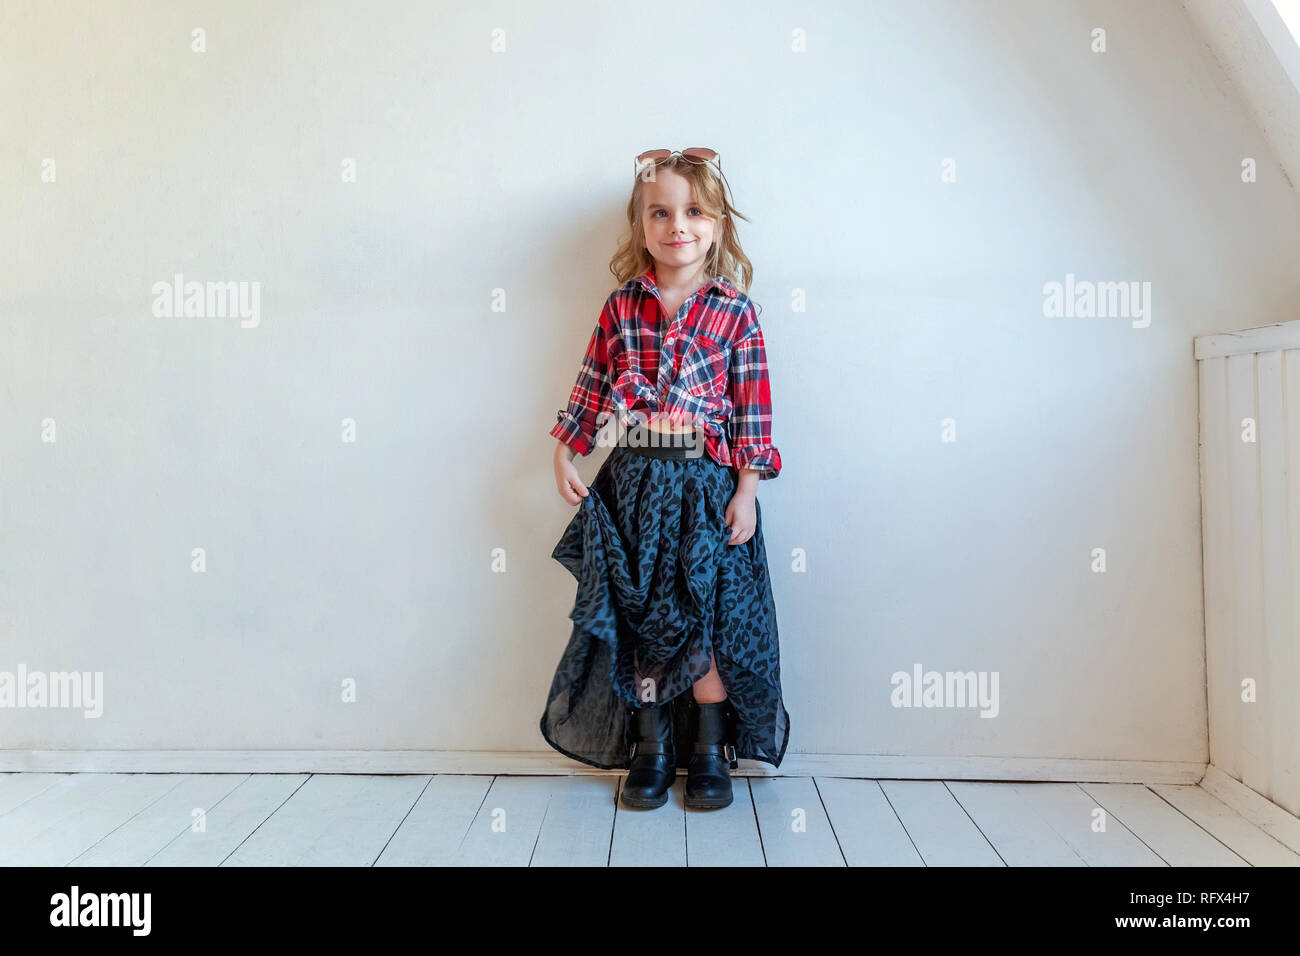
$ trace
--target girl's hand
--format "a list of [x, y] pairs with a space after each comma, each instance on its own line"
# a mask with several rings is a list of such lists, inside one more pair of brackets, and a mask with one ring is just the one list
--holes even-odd
[[562, 498], [570, 504], [576, 505], [580, 503], [581, 499], [588, 496], [589, 490], [583, 483], [572, 461], [572, 451], [561, 443], [557, 448], [554, 459], [554, 467], [557, 489]]
[[755, 497], [752, 493], [740, 491], [732, 497], [726, 511], [726, 523], [732, 529], [728, 544], [735, 545], [743, 544], [753, 536], [756, 528], [756, 520]]

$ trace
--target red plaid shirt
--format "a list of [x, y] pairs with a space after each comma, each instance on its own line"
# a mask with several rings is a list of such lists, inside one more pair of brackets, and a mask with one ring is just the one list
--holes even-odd
[[706, 452], [720, 465], [759, 470], [761, 480], [779, 475], [781, 456], [771, 440], [771, 400], [764, 341], [752, 301], [719, 275], [688, 297], [677, 314], [669, 320], [654, 278], [653, 267], [609, 295], [590, 340], [566, 409], [560, 410], [550, 434], [584, 456], [593, 449], [597, 431], [616, 415], [623, 425], [633, 424], [633, 412], [643, 420], [680, 413], [703, 427]]

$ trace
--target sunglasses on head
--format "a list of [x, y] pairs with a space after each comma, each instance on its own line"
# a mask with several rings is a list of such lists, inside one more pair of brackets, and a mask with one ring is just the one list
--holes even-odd
[[638, 167], [651, 163], [658, 165], [666, 161], [675, 153], [682, 156], [686, 161], [697, 164], [702, 164], [710, 162], [719, 156], [715, 149], [699, 147], [694, 147], [678, 151], [666, 149], [656, 149], [645, 151], [637, 156], [635, 162]]
[[637, 175], [649, 174], [647, 179], [653, 179], [655, 170], [674, 155], [679, 155], [686, 161], [696, 165], [710, 164], [716, 160], [716, 167], [729, 195], [731, 190], [722, 169], [719, 153], [714, 149], [703, 147], [693, 147], [682, 150], [655, 149], [643, 152], [636, 157], [635, 166]]

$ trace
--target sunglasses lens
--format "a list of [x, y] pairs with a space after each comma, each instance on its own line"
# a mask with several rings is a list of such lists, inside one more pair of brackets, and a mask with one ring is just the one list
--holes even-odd
[[700, 148], [696, 147], [683, 150], [682, 154], [685, 158], [694, 162], [702, 163], [710, 161], [718, 155], [715, 150], [707, 148]]
[[641, 164], [651, 162], [659, 162], [666, 159], [670, 156], [671, 151], [667, 149], [657, 149], [644, 152], [636, 157], [637, 163]]

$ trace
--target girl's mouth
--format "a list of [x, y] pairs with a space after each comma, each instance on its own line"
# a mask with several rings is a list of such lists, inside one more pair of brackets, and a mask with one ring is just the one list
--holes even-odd
[[686, 240], [688, 241], [670, 242], [666, 243], [667, 245], [675, 247], [683, 246], [691, 243], [694, 240]]

